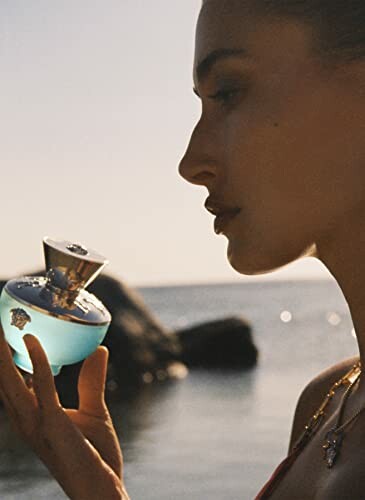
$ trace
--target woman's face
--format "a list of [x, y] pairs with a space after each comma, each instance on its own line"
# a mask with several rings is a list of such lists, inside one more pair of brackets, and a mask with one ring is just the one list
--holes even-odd
[[180, 173], [189, 182], [206, 186], [210, 195], [206, 205], [215, 213], [229, 212], [235, 216], [218, 217], [215, 230], [228, 237], [228, 257], [231, 264], [238, 272], [249, 275], [264, 273], [288, 264], [303, 255], [329, 231], [335, 229], [336, 221], [348, 211], [355, 209], [364, 200], [365, 108], [364, 81], [359, 81], [355, 64], [343, 65], [337, 69], [326, 69], [311, 49], [316, 37], [308, 25], [292, 20], [258, 19], [250, 10], [249, 3], [242, 0], [206, 0], [202, 8], [197, 25], [194, 70], [194, 86], [202, 101], [202, 114], [192, 134], [187, 151], [180, 164]]

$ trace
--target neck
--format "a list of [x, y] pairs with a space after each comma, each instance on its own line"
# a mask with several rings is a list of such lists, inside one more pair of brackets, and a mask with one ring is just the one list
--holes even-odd
[[[317, 256], [329, 270], [336, 280], [342, 291], [350, 309], [357, 340], [361, 365], [365, 371], [365, 203], [338, 220], [316, 244], [317, 248]], [[365, 404], [365, 381], [362, 375], [356, 391], [358, 399]]]

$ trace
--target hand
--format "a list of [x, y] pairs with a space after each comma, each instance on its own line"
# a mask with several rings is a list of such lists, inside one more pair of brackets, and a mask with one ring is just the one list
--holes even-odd
[[75, 410], [62, 408], [55, 388], [53, 376], [45, 353], [36, 337], [28, 334], [23, 337], [33, 365], [33, 375], [30, 383], [26, 384], [13, 362], [11, 352], [0, 326], [0, 394], [9, 417], [16, 430], [40, 458], [60, 484], [70, 499], [81, 500], [86, 499], [129, 500], [122, 478], [123, 461], [118, 439], [104, 399], [104, 390], [107, 367], [108, 351], [105, 347], [100, 347], [84, 361], [78, 381], [79, 409]]

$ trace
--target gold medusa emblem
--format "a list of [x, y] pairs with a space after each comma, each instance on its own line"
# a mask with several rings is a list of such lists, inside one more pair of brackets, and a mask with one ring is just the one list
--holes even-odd
[[23, 330], [25, 326], [28, 322], [31, 322], [31, 318], [23, 309], [19, 308], [14, 308], [10, 310], [11, 316], [11, 325], [16, 326], [19, 330]]

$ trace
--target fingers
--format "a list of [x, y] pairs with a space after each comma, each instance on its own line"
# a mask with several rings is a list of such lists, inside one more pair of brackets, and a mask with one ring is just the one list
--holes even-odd
[[25, 383], [28, 388], [28, 389], [32, 390], [33, 388], [33, 379], [32, 374], [28, 373], [23, 373], [22, 375]]
[[53, 374], [49, 365], [47, 357], [39, 341], [34, 335], [26, 334], [23, 339], [28, 351], [33, 367], [33, 374], [32, 381], [33, 389], [38, 401], [39, 408], [45, 412], [53, 411], [55, 409], [59, 409], [60, 405], [57, 392], [55, 387]]
[[5, 405], [14, 418], [18, 415], [22, 415], [29, 410], [29, 404], [33, 402], [32, 395], [29, 391], [21, 375], [13, 362], [11, 351], [5, 339], [3, 330], [0, 325], [0, 386], [2, 398]]
[[78, 385], [79, 401], [79, 410], [83, 412], [96, 416], [103, 417], [108, 413], [104, 398], [104, 390], [107, 371], [108, 355], [108, 351], [106, 347], [100, 346], [96, 351], [85, 360], [80, 372]]

